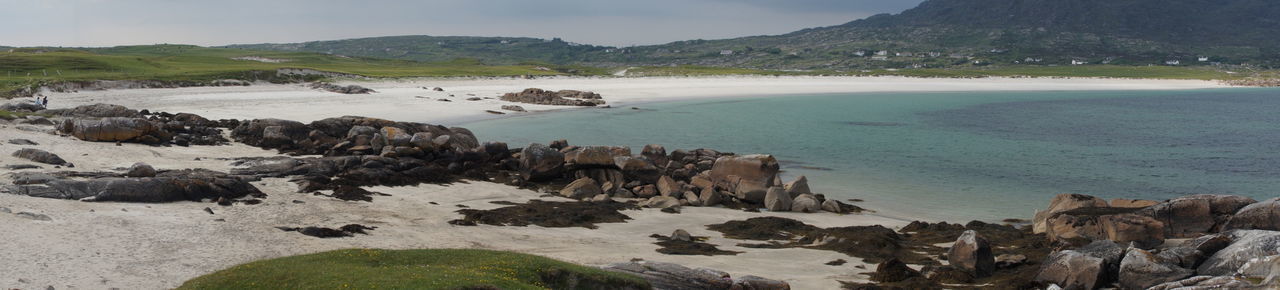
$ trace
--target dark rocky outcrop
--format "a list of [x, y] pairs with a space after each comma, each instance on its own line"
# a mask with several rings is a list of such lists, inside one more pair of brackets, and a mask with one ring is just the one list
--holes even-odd
[[1280, 197], [1267, 200], [1251, 204], [1242, 208], [1232, 216], [1223, 228], [1224, 230], [1245, 229], [1256, 229], [1263, 230], [1280, 231]]
[[551, 202], [536, 200], [532, 200], [527, 203], [515, 205], [489, 210], [465, 209], [457, 211], [465, 216], [464, 218], [449, 222], [455, 225], [471, 225], [482, 224], [502, 226], [519, 226], [536, 225], [544, 227], [582, 227], [595, 229], [597, 223], [619, 223], [632, 219], [619, 211], [639, 209], [635, 205], [610, 201], [600, 202]]
[[90, 118], [108, 118], [112, 117], [121, 118], [139, 118], [143, 117], [140, 112], [120, 105], [98, 103], [98, 104], [80, 106], [69, 109], [63, 109], [47, 110], [42, 112], [49, 114], [69, 117]]
[[37, 162], [42, 163], [56, 165], [64, 165], [69, 163], [57, 155], [43, 150], [31, 148], [25, 148], [14, 152], [12, 156]]
[[135, 163], [129, 167], [124, 175], [126, 177], [132, 177], [136, 178], [147, 177], [155, 177], [157, 173], [156, 169], [149, 165], [145, 163]]
[[958, 238], [948, 252], [947, 256], [950, 263], [953, 266], [971, 273], [976, 277], [987, 277], [992, 275], [996, 269], [995, 264], [995, 259], [990, 243], [976, 232], [972, 230], [967, 230]]
[[1233, 274], [1251, 259], [1275, 255], [1280, 255], [1280, 232], [1259, 230], [1235, 230], [1225, 234], [1233, 241], [1227, 246], [1209, 256], [1196, 270], [1196, 275], [1227, 276]]
[[350, 85], [344, 86], [322, 82], [315, 83], [312, 83], [309, 87], [313, 89], [317, 89], [342, 94], [366, 94], [375, 93], [375, 90], [370, 89], [356, 85]]
[[358, 224], [348, 224], [337, 229], [322, 227], [317, 227], [311, 226], [298, 228], [296, 227], [276, 227], [281, 230], [291, 232], [297, 232], [309, 236], [320, 238], [332, 238], [351, 237], [357, 234], [369, 235], [367, 231], [376, 229], [377, 228]]
[[1170, 264], [1162, 263], [1151, 253], [1140, 249], [1132, 248], [1128, 250], [1120, 264], [1118, 280], [1121, 286], [1125, 289], [1146, 289], [1155, 285], [1180, 280], [1192, 276], [1195, 271], [1183, 268]]
[[1256, 200], [1240, 196], [1222, 195], [1192, 195], [1174, 199], [1143, 209], [1136, 213], [1151, 217], [1165, 224], [1165, 238], [1193, 238], [1201, 235], [1220, 231], [1233, 214], [1249, 204], [1256, 203]]
[[605, 101], [597, 93], [571, 90], [550, 91], [534, 88], [530, 88], [518, 93], [510, 93], [503, 95], [500, 99], [504, 101], [545, 105], [570, 106], [593, 106], [604, 105]]
[[104, 177], [85, 180], [63, 179], [46, 182], [42, 184], [9, 186], [4, 190], [17, 194], [39, 197], [65, 199], [74, 199], [85, 201], [152, 202], [194, 201], [223, 199], [228, 200], [249, 196], [260, 197], [266, 196], [250, 183], [252, 179], [206, 170], [191, 170], [163, 171], [155, 177], [137, 178]]
[[98, 142], [124, 142], [150, 144], [159, 144], [169, 141], [172, 135], [164, 131], [149, 120], [142, 118], [120, 118], [114, 117], [99, 119], [68, 119], [63, 122], [60, 131], [85, 141]]

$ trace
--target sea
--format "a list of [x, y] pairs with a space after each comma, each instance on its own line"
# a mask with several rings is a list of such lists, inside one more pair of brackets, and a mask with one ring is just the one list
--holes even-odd
[[856, 204], [883, 216], [912, 220], [965, 222], [970, 220], [999, 221], [1010, 218], [1029, 219], [1057, 193], [1078, 193], [1113, 198], [1164, 200], [1190, 194], [1234, 194], [1262, 200], [1280, 195], [1280, 90], [1255, 87], [1172, 91], [1071, 91], [868, 93], [706, 99], [541, 113], [464, 124], [482, 140], [503, 141], [514, 147], [566, 138], [573, 145], [632, 146], [634, 153], [647, 144], [661, 144], [670, 150], [705, 148], [741, 154], [772, 154], [781, 162], [785, 181], [804, 174], [814, 191], [841, 200], [862, 200]]

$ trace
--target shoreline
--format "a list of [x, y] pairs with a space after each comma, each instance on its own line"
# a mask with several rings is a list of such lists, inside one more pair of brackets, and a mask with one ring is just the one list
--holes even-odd
[[[51, 108], [67, 108], [101, 102], [160, 111], [193, 113], [213, 119], [239, 119], [278, 118], [306, 122], [331, 116], [356, 115], [396, 120], [455, 125], [530, 114], [582, 108], [511, 103], [495, 99], [502, 94], [532, 88], [556, 90], [570, 89], [598, 92], [615, 109], [649, 103], [717, 99], [853, 93], [1012, 91], [1175, 90], [1221, 88], [1233, 87], [1211, 81], [1078, 78], [987, 78], [965, 79], [893, 77], [731, 76], [727, 77], [687, 77], [585, 78], [569, 77], [526, 79], [503, 78], [441, 79], [347, 80], [336, 82], [343, 85], [353, 84], [368, 87], [379, 92], [371, 94], [346, 95], [309, 89], [300, 84], [257, 84], [246, 87], [198, 87], [163, 89], [132, 89], [49, 94]], [[510, 104], [520, 105], [531, 112], [527, 113], [503, 111], [499, 107]], [[469, 97], [493, 98], [467, 102]], [[279, 110], [303, 105], [303, 110]], [[423, 89], [442, 87], [443, 93]], [[502, 111], [504, 115], [490, 114], [486, 110]]]

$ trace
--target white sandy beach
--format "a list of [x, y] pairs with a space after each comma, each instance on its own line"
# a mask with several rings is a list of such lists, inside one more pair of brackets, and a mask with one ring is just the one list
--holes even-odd
[[[769, 215], [784, 216], [822, 227], [880, 224], [897, 229], [907, 222], [871, 215], [753, 213], [715, 208], [687, 208], [679, 215], [650, 210], [624, 212], [635, 220], [625, 223], [599, 225], [600, 229], [483, 226], [458, 228], [445, 222], [459, 217], [457, 204], [482, 209], [499, 207], [489, 201], [525, 201], [543, 194], [487, 182], [368, 189], [393, 195], [375, 197], [373, 202], [349, 202], [295, 192], [297, 186], [281, 178], [255, 182], [268, 196], [263, 204], [222, 207], [212, 203], [183, 202], [162, 204], [92, 203], [0, 194], [0, 219], [0, 260], [7, 262], [0, 274], [0, 288], [37, 289], [160, 289], [176, 287], [187, 279], [253, 260], [347, 248], [475, 248], [519, 251], [590, 265], [624, 262], [636, 258], [723, 270], [736, 276], [755, 275], [788, 281], [796, 289], [831, 289], [839, 287], [838, 280], [865, 281], [865, 262], [836, 252], [804, 249], [747, 249], [735, 245], [744, 241], [726, 239], [704, 226], [732, 220]], [[155, 111], [195, 113], [210, 118], [276, 118], [306, 121], [345, 115], [359, 115], [397, 120], [452, 124], [496, 116], [485, 112], [509, 103], [496, 100], [466, 101], [469, 96], [492, 97], [530, 87], [598, 91], [615, 107], [647, 102], [716, 97], [898, 91], [1110, 90], [1150, 90], [1214, 88], [1217, 82], [1194, 81], [1079, 79], [933, 79], [821, 77], [719, 77], [715, 78], [594, 78], [432, 80], [353, 82], [380, 91], [370, 95], [345, 95], [311, 90], [299, 85], [97, 91], [51, 94], [51, 108], [65, 108], [94, 103], [108, 103]], [[93, 143], [51, 134], [18, 129], [19, 124], [0, 124], [2, 139], [30, 139], [40, 146], [0, 145], [0, 165], [31, 163], [8, 155], [19, 148], [37, 147], [63, 156], [79, 171], [117, 171], [135, 162], [146, 162], [160, 169], [205, 168], [222, 171], [230, 169], [228, 158], [277, 155], [268, 151], [243, 145], [182, 147], [154, 147], [135, 144]], [[722, 249], [746, 252], [735, 256], [676, 256], [657, 253], [650, 234], [667, 234], [682, 228], [697, 236], [705, 236]], [[351, 222], [379, 227], [368, 236], [322, 240], [274, 228], [278, 226], [340, 226]], [[20, 211], [48, 215], [50, 222], [19, 217]], [[533, 112], [562, 108], [522, 104]], [[848, 264], [833, 267], [822, 263], [837, 259], [850, 260]], [[1, 183], [13, 182], [8, 174], [0, 174]], [[445, 92], [435, 92], [421, 87], [442, 87]]]
[[[880, 77], [775, 77], [741, 76], [737, 77], [569, 78], [517, 79], [511, 78], [453, 79], [411, 79], [387, 81], [351, 81], [341, 83], [361, 85], [379, 91], [369, 95], [346, 95], [309, 89], [302, 85], [284, 85], [262, 84], [246, 87], [204, 87], [169, 89], [143, 89], [96, 91], [50, 94], [50, 108], [65, 108], [94, 103], [108, 103], [158, 111], [194, 113], [212, 119], [280, 118], [306, 122], [335, 116], [354, 115], [397, 120], [453, 125], [481, 119], [502, 117], [484, 111], [501, 111], [501, 106], [513, 104], [496, 99], [503, 94], [528, 88], [585, 90], [600, 93], [611, 106], [619, 107], [649, 102], [688, 100], [702, 98], [775, 96], [839, 93], [894, 92], [1077, 90], [1168, 90], [1214, 88], [1225, 86], [1213, 81], [1068, 78], [1057, 79], [1035, 78], [985, 78], [975, 79]], [[518, 104], [532, 112], [565, 109], [564, 107]], [[446, 91], [438, 92], [422, 88], [440, 87]], [[493, 98], [467, 102], [470, 97]]]

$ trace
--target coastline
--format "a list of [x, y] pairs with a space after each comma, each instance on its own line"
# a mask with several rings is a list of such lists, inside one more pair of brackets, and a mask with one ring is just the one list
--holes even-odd
[[[67, 108], [101, 102], [160, 111], [194, 113], [212, 119], [240, 119], [277, 118], [307, 122], [332, 116], [353, 115], [438, 124], [453, 125], [540, 112], [579, 109], [570, 107], [518, 104], [531, 112], [525, 113], [503, 111], [505, 115], [490, 114], [486, 110], [501, 111], [501, 105], [516, 104], [495, 99], [503, 94], [529, 88], [585, 90], [600, 93], [613, 108], [651, 103], [720, 98], [736, 98], [845, 93], [902, 92], [1150, 90], [1175, 90], [1231, 87], [1214, 81], [1080, 78], [987, 78], [965, 79], [892, 77], [726, 76], [722, 77], [678, 77], [588, 78], [566, 77], [528, 79], [504, 78], [443, 79], [349, 80], [338, 82], [343, 85], [353, 84], [375, 89], [378, 93], [347, 95], [310, 89], [300, 84], [258, 84], [246, 87], [200, 87], [165, 89], [139, 89], [50, 93], [50, 108]], [[491, 98], [478, 101], [465, 100], [472, 97]], [[442, 93], [423, 88], [444, 88]]]

